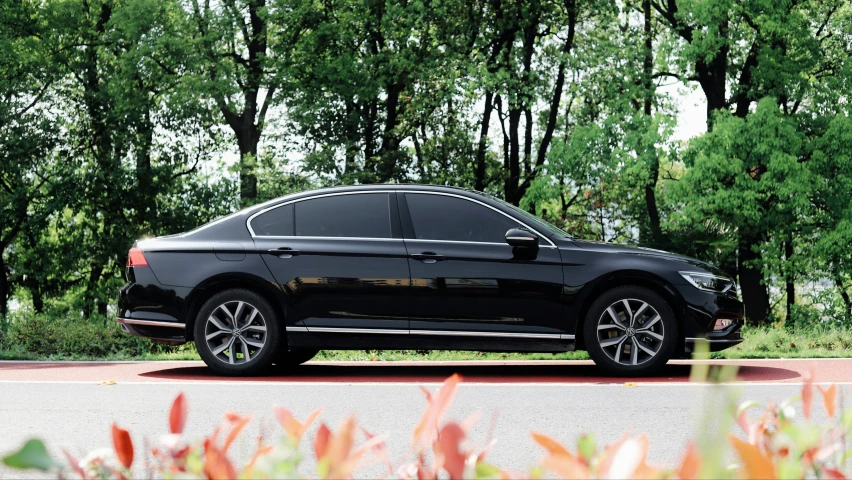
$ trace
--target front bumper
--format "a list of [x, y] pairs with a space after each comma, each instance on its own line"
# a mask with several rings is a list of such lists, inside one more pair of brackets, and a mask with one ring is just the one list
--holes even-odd
[[[674, 285], [686, 305], [683, 312], [685, 317], [683, 323], [684, 353], [688, 355], [694, 353], [697, 344], [702, 343], [708, 345], [710, 351], [720, 351], [744, 342], [741, 332], [744, 322], [744, 311], [742, 302], [733, 296], [704, 291], [698, 289], [691, 285]], [[716, 320], [730, 320], [731, 324], [726, 327], [715, 330]]]
[[720, 351], [742, 343], [744, 339], [741, 334], [743, 324], [741, 320], [721, 330], [716, 330], [708, 333], [703, 337], [689, 337], [685, 338], [685, 347], [686, 353], [692, 353], [696, 351], [696, 345], [700, 343], [708, 345], [710, 352]]

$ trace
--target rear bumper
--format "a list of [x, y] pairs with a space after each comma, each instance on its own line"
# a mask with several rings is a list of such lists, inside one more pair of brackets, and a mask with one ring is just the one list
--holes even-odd
[[185, 324], [180, 323], [134, 319], [123, 318], [119, 317], [117, 321], [120, 325], [123, 332], [127, 334], [146, 338], [158, 343], [175, 346], [186, 343]]

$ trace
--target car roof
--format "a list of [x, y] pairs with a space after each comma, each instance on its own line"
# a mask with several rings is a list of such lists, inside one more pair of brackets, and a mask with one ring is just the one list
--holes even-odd
[[320, 194], [354, 191], [369, 191], [384, 190], [393, 191], [397, 190], [420, 191], [434, 191], [461, 194], [467, 194], [464, 196], [477, 196], [488, 197], [482, 192], [460, 187], [424, 184], [361, 184], [359, 185], [342, 185], [301, 191], [282, 196], [245, 209], [246, 212], [259, 210], [276, 204], [285, 201], [295, 200], [307, 196], [314, 196]]

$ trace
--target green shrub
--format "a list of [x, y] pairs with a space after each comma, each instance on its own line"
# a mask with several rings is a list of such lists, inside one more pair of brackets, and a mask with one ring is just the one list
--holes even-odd
[[34, 314], [30, 312], [17, 312], [8, 316], [5, 327], [0, 335], [0, 355], [7, 358], [49, 359], [54, 358], [99, 359], [107, 358], [116, 359], [146, 357], [150, 355], [177, 352], [187, 347], [171, 347], [157, 344], [149, 340], [124, 334], [113, 317], [94, 316], [86, 319], [54, 314]]

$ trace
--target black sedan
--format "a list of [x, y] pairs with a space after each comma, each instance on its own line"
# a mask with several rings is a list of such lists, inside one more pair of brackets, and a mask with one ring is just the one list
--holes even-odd
[[700, 341], [716, 351], [742, 342], [743, 310], [732, 279], [708, 263], [662, 251], [577, 240], [539, 218], [491, 196], [458, 188], [410, 185], [372, 185], [318, 190], [289, 195], [236, 213], [183, 234], [138, 241], [130, 251], [126, 271], [127, 281], [118, 294], [118, 321], [125, 332], [172, 345], [193, 341], [205, 363], [219, 374], [250, 375], [275, 364], [286, 367], [306, 362], [322, 349], [429, 349], [510, 352], [560, 352], [585, 349], [606, 374], [639, 375], [655, 372], [671, 358], [688, 355]]

